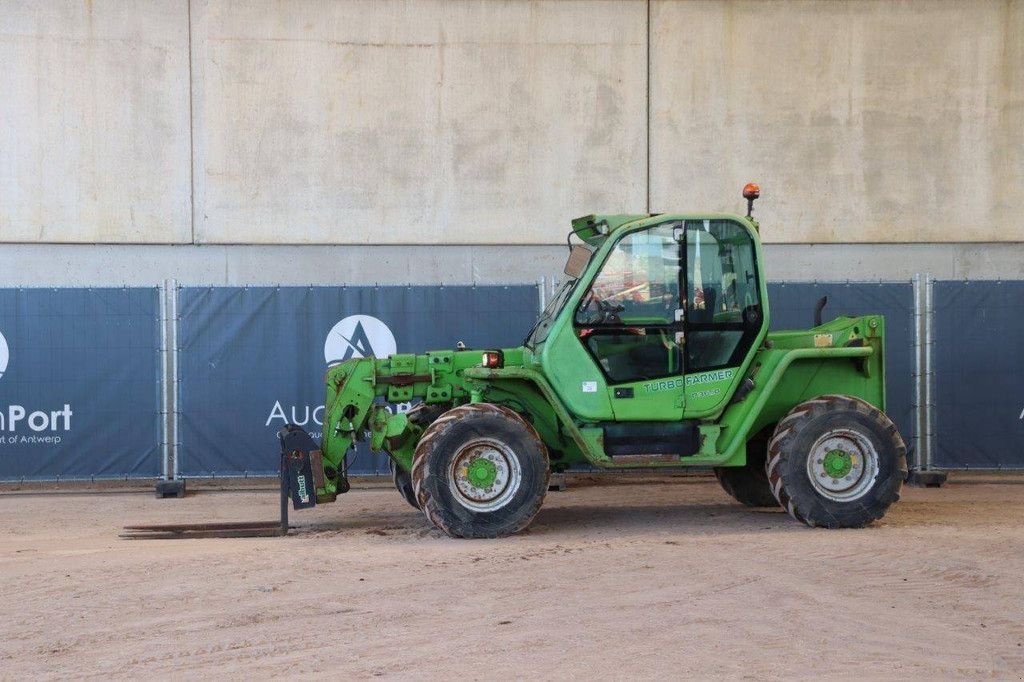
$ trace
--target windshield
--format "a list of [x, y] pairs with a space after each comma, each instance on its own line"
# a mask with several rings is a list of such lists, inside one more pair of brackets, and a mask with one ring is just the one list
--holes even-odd
[[676, 233], [681, 234], [681, 222], [664, 224], [627, 235], [616, 243], [603, 264], [576, 312], [575, 323], [580, 326], [635, 324], [669, 324], [673, 322], [678, 305], [680, 284], [680, 243]]
[[531, 330], [524, 343], [531, 350], [535, 348], [536, 344], [541, 343], [546, 339], [556, 315], [570, 295], [578, 279], [569, 279], [564, 282], [548, 303], [537, 322]]

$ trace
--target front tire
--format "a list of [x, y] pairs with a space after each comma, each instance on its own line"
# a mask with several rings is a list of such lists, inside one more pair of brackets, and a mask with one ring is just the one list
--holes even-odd
[[393, 482], [396, 488], [409, 505], [418, 510], [419, 506], [415, 494], [410, 472], [406, 471], [399, 467], [393, 459], [389, 457], [389, 466]]
[[907, 475], [906, 448], [894, 424], [884, 413], [861, 399], [842, 395], [825, 395], [798, 405], [779, 423], [769, 444], [766, 471], [773, 494], [780, 505], [795, 519], [813, 527], [842, 528], [859, 528], [883, 517], [890, 506], [899, 499], [903, 481]]
[[457, 407], [443, 414], [425, 431], [416, 449], [412, 472], [412, 479], [417, 502], [430, 521], [449, 536], [464, 538], [495, 538], [513, 534], [527, 527], [539, 510], [547, 490], [550, 471], [546, 447], [533, 427], [512, 410], [495, 404], [477, 403]]
[[[390, 455], [388, 463], [393, 482], [396, 488], [409, 505], [418, 510], [420, 509], [413, 486], [411, 472], [402, 468]], [[409, 421], [424, 430], [440, 416], [446, 409], [446, 405], [429, 405], [425, 403], [419, 403], [410, 410], [407, 415]]]

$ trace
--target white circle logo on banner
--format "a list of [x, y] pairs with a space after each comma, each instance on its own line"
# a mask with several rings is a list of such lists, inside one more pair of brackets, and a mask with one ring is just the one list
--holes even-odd
[[340, 320], [330, 331], [325, 342], [324, 351], [325, 361], [329, 365], [355, 358], [371, 357], [384, 358], [397, 352], [394, 335], [386, 324], [377, 318], [366, 315], [353, 315]]
[[3, 376], [7, 368], [9, 361], [9, 348], [6, 340], [2, 333], [0, 333], [0, 379]]

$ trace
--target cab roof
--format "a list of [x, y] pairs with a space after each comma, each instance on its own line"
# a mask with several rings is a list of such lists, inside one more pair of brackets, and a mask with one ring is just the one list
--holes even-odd
[[572, 220], [572, 230], [583, 241], [592, 245], [597, 245], [614, 232], [627, 226], [632, 227], [640, 227], [644, 224], [651, 223], [658, 223], [668, 220], [683, 220], [728, 219], [747, 225], [757, 232], [759, 227], [756, 222], [751, 219], [734, 214], [722, 213], [698, 213], [676, 214], [663, 213], [659, 214], [594, 214], [585, 216]]

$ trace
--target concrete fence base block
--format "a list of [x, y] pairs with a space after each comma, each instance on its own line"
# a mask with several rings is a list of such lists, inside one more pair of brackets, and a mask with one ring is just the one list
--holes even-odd
[[184, 498], [186, 489], [185, 480], [180, 479], [174, 480], [161, 480], [156, 483], [155, 490], [157, 499], [174, 498]]
[[926, 471], [911, 471], [906, 482], [913, 487], [923, 487], [936, 488], [940, 487], [946, 483], [948, 476], [947, 472], [941, 471], [930, 470]]

